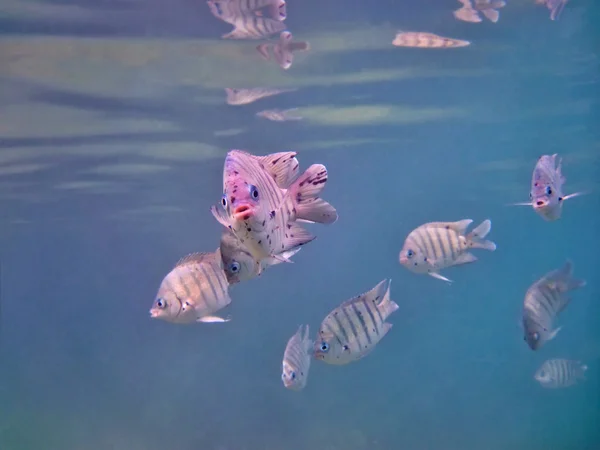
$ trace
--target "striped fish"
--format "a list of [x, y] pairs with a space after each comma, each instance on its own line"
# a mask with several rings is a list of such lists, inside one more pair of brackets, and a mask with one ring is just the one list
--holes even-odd
[[480, 248], [493, 251], [497, 248], [493, 242], [482, 239], [491, 231], [491, 220], [486, 220], [467, 234], [466, 230], [473, 221], [470, 218], [456, 222], [432, 222], [419, 226], [408, 235], [400, 252], [399, 259], [401, 265], [413, 272], [419, 274], [426, 274], [445, 281], [452, 282], [449, 279], [439, 274], [439, 270], [452, 266], [474, 262], [478, 259], [467, 250], [474, 248]]
[[329, 313], [321, 324], [314, 346], [314, 357], [329, 364], [342, 365], [359, 360], [371, 352], [379, 341], [387, 334], [393, 325], [384, 321], [398, 309], [398, 305], [390, 299], [391, 280], [384, 279], [372, 289], [365, 293], [346, 301]]
[[249, 104], [266, 97], [277, 95], [283, 93], [295, 91], [297, 89], [286, 89], [264, 88], [225, 88], [226, 96], [226, 103], [230, 105], [240, 105]]
[[532, 350], [538, 350], [548, 341], [555, 337], [562, 327], [552, 330], [554, 320], [558, 314], [564, 310], [571, 300], [566, 294], [570, 291], [583, 287], [587, 282], [573, 278], [573, 264], [567, 260], [563, 267], [550, 272], [530, 286], [525, 295], [522, 320], [523, 320], [524, 339]]
[[577, 384], [579, 380], [586, 380], [585, 373], [589, 367], [578, 361], [563, 359], [549, 359], [544, 362], [536, 372], [534, 377], [543, 387], [552, 389], [569, 387]]
[[[282, 374], [281, 376], [284, 386], [289, 389], [297, 391], [304, 389], [307, 383], [312, 354], [313, 343], [309, 336], [309, 325], [304, 326], [300, 326], [298, 330], [289, 340], [286, 346], [282, 363]], [[304, 335], [302, 332], [304, 327]]]
[[286, 4], [285, 0], [208, 0], [207, 3], [212, 14], [219, 19], [232, 24], [236, 17], [245, 16], [263, 16], [262, 9], [267, 8], [272, 19], [283, 21], [286, 19]]
[[174, 323], [211, 322], [226, 322], [230, 320], [212, 315], [232, 303], [228, 291], [228, 284], [225, 274], [220, 266], [220, 253], [218, 249], [215, 253], [194, 253], [182, 258], [162, 281], [150, 312], [151, 317]]
[[286, 29], [286, 26], [283, 22], [270, 18], [252, 15], [245, 15], [243, 16], [235, 16], [229, 22], [235, 27], [232, 31], [223, 35], [222, 39], [246, 39], [250, 40], [263, 39], [277, 33], [280, 33]]
[[538, 160], [534, 169], [532, 177], [530, 193], [530, 202], [516, 203], [512, 205], [532, 206], [535, 212], [546, 221], [554, 221], [559, 219], [562, 214], [562, 208], [565, 200], [578, 196], [583, 195], [583, 192], [578, 192], [567, 195], [563, 194], [563, 185], [567, 179], [562, 174], [562, 160], [557, 158], [557, 154], [551, 155], [542, 155]]
[[271, 51], [273, 54], [274, 58], [282, 69], [286, 70], [291, 67], [294, 59], [293, 53], [296, 51], [310, 51], [310, 44], [305, 41], [294, 42], [291, 32], [287, 31], [280, 32], [280, 37], [278, 43], [265, 43], [259, 44], [256, 48], [259, 53], [264, 60], [269, 61], [271, 58]]
[[450, 38], [439, 36], [435, 34], [426, 32], [407, 32], [398, 32], [392, 43], [395, 46], [403, 47], [426, 48], [449, 48], [464, 47], [470, 45], [469, 41]]
[[480, 13], [484, 15], [489, 20], [495, 24], [499, 19], [500, 14], [498, 10], [506, 5], [506, 2], [502, 0], [475, 0], [474, 4], [469, 0], [459, 0], [464, 6], [454, 11], [454, 15], [457, 19], [468, 22], [477, 23], [481, 22], [482, 20]]
[[[286, 262], [292, 262], [284, 254], [311, 241], [316, 238], [295, 221], [330, 224], [337, 220], [337, 213], [334, 207], [318, 197], [328, 178], [327, 168], [320, 164], [313, 164], [293, 182], [298, 170], [298, 162], [295, 152], [283, 152], [262, 156], [256, 156], [240, 150], [231, 150], [226, 156], [223, 175], [223, 194], [220, 207], [215, 206], [211, 207], [212, 214], [221, 224], [230, 229], [258, 262], [270, 257]], [[260, 274], [262, 269], [258, 264], [257, 268]]]
[[[257, 261], [248, 250], [233, 233], [229, 228], [224, 228], [221, 236], [220, 247], [222, 266], [228, 281], [230, 285], [249, 280], [258, 276], [268, 267], [281, 263], [281, 260], [273, 258], [266, 258], [261, 261]], [[282, 253], [282, 258], [287, 259], [291, 258], [294, 254], [300, 251], [301, 247]]]

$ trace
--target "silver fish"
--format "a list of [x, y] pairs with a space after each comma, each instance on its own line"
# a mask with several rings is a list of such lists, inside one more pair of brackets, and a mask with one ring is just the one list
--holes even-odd
[[522, 320], [523, 320], [524, 339], [532, 350], [538, 350], [548, 341], [555, 337], [562, 327], [552, 330], [554, 320], [558, 314], [564, 310], [571, 300], [566, 294], [570, 291], [581, 288], [587, 283], [583, 280], [573, 279], [573, 264], [567, 260], [563, 267], [548, 273], [529, 287], [525, 295]]
[[256, 113], [256, 116], [268, 119], [268, 120], [281, 122], [286, 121], [295, 121], [302, 120], [302, 117], [293, 115], [293, 111], [297, 111], [298, 107], [284, 110], [278, 109], [264, 110]]
[[439, 270], [452, 266], [474, 262], [478, 259], [467, 250], [474, 248], [479, 248], [494, 251], [497, 246], [491, 241], [483, 240], [491, 229], [491, 220], [486, 220], [467, 234], [466, 230], [473, 221], [470, 218], [456, 222], [432, 222], [424, 224], [409, 233], [400, 252], [399, 258], [400, 264], [414, 273], [421, 274], [426, 274], [445, 281], [452, 282], [449, 279], [439, 274]]
[[567, 179], [561, 173], [562, 159], [558, 159], [558, 167], [556, 161], [558, 154], [544, 155], [539, 158], [534, 169], [532, 177], [530, 195], [530, 202], [516, 203], [512, 205], [532, 206], [535, 212], [540, 216], [547, 221], [554, 221], [559, 219], [562, 214], [562, 208], [565, 200], [585, 194], [582, 192], [578, 192], [567, 195], [563, 194], [563, 185]]
[[559, 18], [568, 0], [535, 0], [536, 4], [545, 5], [550, 11], [550, 19], [554, 21]]
[[544, 362], [536, 372], [534, 377], [543, 387], [552, 389], [569, 387], [575, 385], [581, 380], [586, 380], [585, 373], [589, 367], [578, 361], [563, 359], [549, 359]]
[[499, 19], [500, 14], [498, 10], [506, 5], [505, 0], [474, 0], [474, 4], [469, 0], [460, 0], [458, 1], [464, 5], [459, 9], [454, 11], [455, 17], [460, 20], [477, 23], [482, 21], [481, 17], [479, 13], [483, 14], [487, 18], [495, 24]]
[[297, 221], [330, 224], [337, 220], [337, 213], [334, 207], [317, 196], [328, 180], [327, 168], [320, 164], [314, 164], [293, 182], [293, 177], [297, 170], [298, 163], [295, 152], [283, 152], [262, 156], [256, 156], [240, 150], [231, 150], [226, 156], [223, 175], [223, 194], [220, 207], [211, 207], [212, 214], [220, 223], [231, 230], [257, 261], [272, 257], [285, 262], [292, 262], [282, 255], [315, 239], [308, 231], [300, 226]]
[[[221, 236], [220, 249], [223, 269], [230, 285], [249, 280], [258, 276], [266, 269], [271, 266], [281, 263], [281, 259], [271, 258], [267, 258], [257, 261], [248, 250], [233, 233], [229, 228], [224, 228]], [[298, 247], [287, 252], [281, 254], [282, 259], [289, 259], [302, 248]]]
[[[309, 337], [309, 325], [304, 326], [300, 326], [298, 330], [289, 340], [286, 346], [282, 363], [282, 373], [281, 377], [284, 385], [287, 389], [298, 391], [304, 389], [307, 383], [312, 355], [313, 342]], [[302, 333], [304, 327], [304, 334]]]
[[395, 46], [403, 47], [426, 48], [453, 48], [462, 47], [470, 45], [469, 41], [444, 37], [426, 32], [411, 32], [405, 31], [403, 32], [398, 32], [392, 43]]
[[261, 99], [272, 96], [288, 92], [292, 92], [297, 89], [285, 89], [263, 88], [246, 88], [242, 89], [230, 88], [225, 88], [227, 105], [242, 105], [249, 104]]
[[256, 16], [261, 17], [264, 15], [263, 10], [266, 9], [271, 18], [280, 21], [284, 21], [287, 15], [286, 8], [286, 4], [285, 0], [208, 0], [207, 3], [212, 14], [219, 19], [232, 24], [234, 23], [237, 17], [244, 16]]
[[293, 53], [296, 51], [310, 51], [310, 45], [308, 42], [304, 41], [293, 42], [293, 36], [288, 30], [281, 32], [279, 40], [276, 44], [270, 43], [262, 43], [257, 46], [257, 50], [262, 57], [268, 62], [271, 58], [271, 51], [273, 54], [274, 58], [282, 69], [286, 70], [290, 68], [292, 65], [294, 57]]
[[214, 313], [226, 307], [232, 302], [228, 292], [228, 284], [225, 274], [220, 266], [220, 255], [218, 250], [214, 253], [193, 253], [179, 260], [175, 266], [162, 281], [150, 312], [151, 317], [174, 323], [213, 322], [226, 322], [231, 319], [214, 316]]
[[391, 280], [384, 279], [369, 291], [344, 302], [328, 314], [321, 324], [314, 346], [314, 357], [329, 364], [342, 365], [359, 360], [371, 352], [379, 341], [390, 331], [393, 325], [384, 321], [398, 309], [398, 305], [390, 299]]

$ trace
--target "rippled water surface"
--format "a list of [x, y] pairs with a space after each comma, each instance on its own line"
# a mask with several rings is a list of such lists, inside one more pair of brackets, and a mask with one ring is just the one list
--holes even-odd
[[[308, 41], [311, 49], [295, 53], [292, 67], [283, 71], [274, 60], [264, 62], [256, 48], [260, 41], [220, 39], [232, 27], [212, 16], [204, 0], [2, 0], [0, 7], [0, 256], [1, 260], [0, 441], [1, 450], [507, 450], [595, 450], [600, 448], [600, 298], [598, 286], [600, 208], [600, 58], [599, 5], [591, 0], [570, 0], [558, 21], [551, 21], [547, 9], [531, 0], [508, 0], [497, 23], [457, 21], [451, 12], [462, 5], [452, 0], [288, 0], [286, 25], [297, 41]], [[318, 237], [294, 257], [294, 264], [279, 264], [256, 279], [231, 287], [230, 323], [179, 325], [151, 319], [148, 313], [162, 279], [180, 257], [191, 252], [216, 250], [222, 228], [208, 211], [221, 198], [223, 160], [229, 149], [243, 149], [259, 155], [286, 150], [297, 151], [302, 171], [313, 163], [326, 164], [330, 177], [322, 196], [338, 208], [339, 220], [331, 226], [307, 225]], [[326, 314], [344, 300], [368, 290], [385, 278], [392, 278], [392, 297], [401, 308], [388, 319], [395, 326], [368, 357], [340, 368], [313, 361], [307, 387], [299, 393], [284, 389], [281, 379], [281, 360], [287, 340], [303, 322], [315, 333]], [[477, 251], [478, 262], [444, 271], [453, 284], [411, 273], [399, 265], [398, 253], [408, 232], [424, 222], [464, 220], [492, 219], [496, 252]], [[519, 324], [524, 293], [533, 282], [569, 258], [578, 277], [588, 280], [559, 318], [560, 334], [536, 353], [527, 347]], [[562, 155], [567, 193], [585, 191], [586, 195], [566, 201], [561, 220], [546, 223], [529, 208], [506, 205], [528, 200], [531, 172], [540, 154]], [[544, 390], [532, 376], [549, 357], [582, 360], [589, 366], [587, 380], [567, 389]], [[452, 49], [395, 48], [391, 43], [398, 30], [430, 32], [472, 42], [468, 47]], [[294, 89], [247, 105], [227, 105], [225, 87]], [[260, 110], [297, 108], [301, 121], [273, 122], [256, 115]]]

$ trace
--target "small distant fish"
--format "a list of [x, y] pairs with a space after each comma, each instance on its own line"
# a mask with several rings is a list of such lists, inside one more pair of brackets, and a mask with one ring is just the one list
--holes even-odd
[[581, 380], [586, 380], [585, 373], [589, 367], [578, 361], [563, 359], [549, 359], [544, 362], [536, 372], [534, 377], [543, 387], [552, 389], [569, 387], [575, 385]]
[[282, 259], [289, 259], [301, 249], [301, 247], [296, 248], [281, 254], [281, 259], [267, 258], [257, 261], [248, 250], [233, 233], [229, 228], [224, 228], [221, 237], [220, 246], [220, 250], [222, 261], [222, 267], [230, 285], [249, 280], [258, 276], [266, 269], [273, 265], [280, 264]]
[[175, 266], [162, 281], [150, 312], [151, 317], [174, 323], [211, 322], [229, 322], [229, 318], [224, 319], [213, 314], [231, 304], [231, 299], [228, 292], [228, 284], [225, 274], [220, 266], [220, 255], [218, 250], [214, 253], [193, 253], [179, 260]]
[[[304, 326], [300, 326], [298, 330], [289, 340], [286, 346], [282, 363], [282, 373], [281, 377], [284, 385], [286, 388], [297, 391], [304, 389], [307, 383], [312, 355], [313, 342], [309, 337], [309, 325]], [[304, 327], [304, 335], [302, 332]]]
[[538, 350], [548, 341], [555, 337], [562, 327], [552, 330], [555, 317], [565, 309], [571, 300], [567, 295], [568, 292], [585, 286], [586, 282], [582, 280], [573, 279], [573, 266], [570, 261], [566, 261], [562, 268], [550, 272], [530, 286], [525, 295], [523, 310], [523, 321], [524, 339], [532, 350]]
[[470, 218], [456, 222], [433, 222], [424, 224], [409, 233], [400, 252], [399, 258], [400, 264], [416, 274], [428, 274], [433, 277], [450, 282], [452, 281], [439, 274], [439, 270], [452, 266], [475, 262], [477, 258], [466, 250], [478, 248], [494, 251], [497, 246], [491, 241], [483, 240], [491, 229], [491, 220], [485, 220], [467, 235], [466, 229], [473, 222]]
[[395, 46], [404, 47], [427, 48], [449, 48], [464, 47], [470, 45], [469, 41], [450, 38], [439, 36], [432, 33], [424, 32], [398, 32], [392, 43]]
[[391, 280], [384, 279], [369, 291], [344, 302], [328, 314], [321, 324], [314, 346], [314, 357], [329, 364], [342, 365], [359, 360], [371, 352], [379, 341], [390, 331], [393, 325], [384, 321], [398, 309], [398, 305], [390, 299]]
[[457, 19], [469, 22], [478, 23], [482, 21], [482, 19], [479, 13], [483, 14], [487, 19], [494, 23], [496, 23], [499, 19], [500, 14], [498, 10], [506, 5], [505, 0], [474, 0], [474, 4], [469, 0], [459, 0], [459, 2], [463, 4], [463, 7], [454, 11], [454, 15]]
[[[338, 219], [336, 209], [318, 196], [328, 180], [327, 168], [320, 164], [313, 164], [299, 177], [295, 179], [299, 165], [295, 152], [281, 152], [264, 156], [256, 156], [240, 150], [232, 150], [226, 155], [223, 174], [223, 194], [220, 207], [212, 206], [210, 210], [217, 221], [231, 230], [258, 262], [270, 257], [286, 262], [292, 262], [284, 254], [312, 241], [316, 238], [296, 222], [332, 224]], [[259, 274], [262, 267], [258, 266]]]
[[262, 117], [274, 121], [282, 122], [285, 121], [295, 121], [302, 120], [302, 117], [293, 115], [293, 111], [297, 111], [298, 108], [293, 108], [284, 110], [278, 109], [264, 110], [255, 114], [259, 117]]
[[286, 89], [264, 88], [245, 88], [241, 89], [231, 88], [225, 88], [227, 105], [243, 105], [252, 103], [256, 101], [267, 97], [295, 91], [297, 89]]
[[238, 17], [243, 16], [256, 16], [260, 17], [264, 16], [263, 10], [266, 9], [271, 18], [279, 21], [283, 21], [287, 18], [286, 4], [285, 0], [208, 0], [207, 3], [212, 14], [216, 17], [226, 22], [231, 23]]
[[550, 19], [554, 21], [559, 18], [568, 0], [535, 0], [536, 4], [545, 5], [550, 11]]
[[310, 50], [310, 44], [305, 41], [293, 42], [293, 37], [290, 31], [283, 31], [280, 35], [278, 43], [262, 43], [257, 46], [257, 50], [261, 57], [267, 61], [271, 60], [271, 51], [275, 59], [282, 69], [286, 70], [290, 68], [293, 62], [293, 52], [298, 51], [306, 51]]
[[535, 212], [547, 221], [552, 221], [557, 220], [561, 217], [564, 200], [585, 194], [582, 192], [573, 193], [565, 196], [562, 189], [566, 179], [561, 173], [562, 161], [560, 158], [556, 165], [557, 154], [541, 156], [537, 162], [533, 172], [531, 184], [530, 197], [530, 202], [518, 203], [512, 205], [532, 206]]

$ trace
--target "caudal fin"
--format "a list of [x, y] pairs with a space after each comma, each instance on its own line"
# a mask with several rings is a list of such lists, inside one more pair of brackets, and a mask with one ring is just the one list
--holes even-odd
[[290, 188], [290, 195], [296, 209], [296, 217], [301, 220], [315, 223], [330, 224], [335, 222], [338, 217], [336, 209], [327, 202], [318, 197], [318, 195], [326, 184], [328, 177], [327, 170], [325, 166], [321, 164], [313, 164], [296, 180]]
[[544, 277], [549, 283], [553, 283], [560, 292], [562, 293], [578, 289], [586, 285], [586, 280], [578, 279], [573, 278], [573, 263], [568, 259], [562, 267], [549, 273]]
[[488, 219], [486, 219], [469, 233], [465, 238], [469, 241], [472, 248], [480, 248], [492, 251], [496, 250], [496, 244], [491, 241], [482, 239], [491, 231], [491, 221]]
[[483, 15], [491, 21], [491, 22], [495, 23], [499, 20], [500, 12], [494, 9], [486, 9], [482, 11]]

